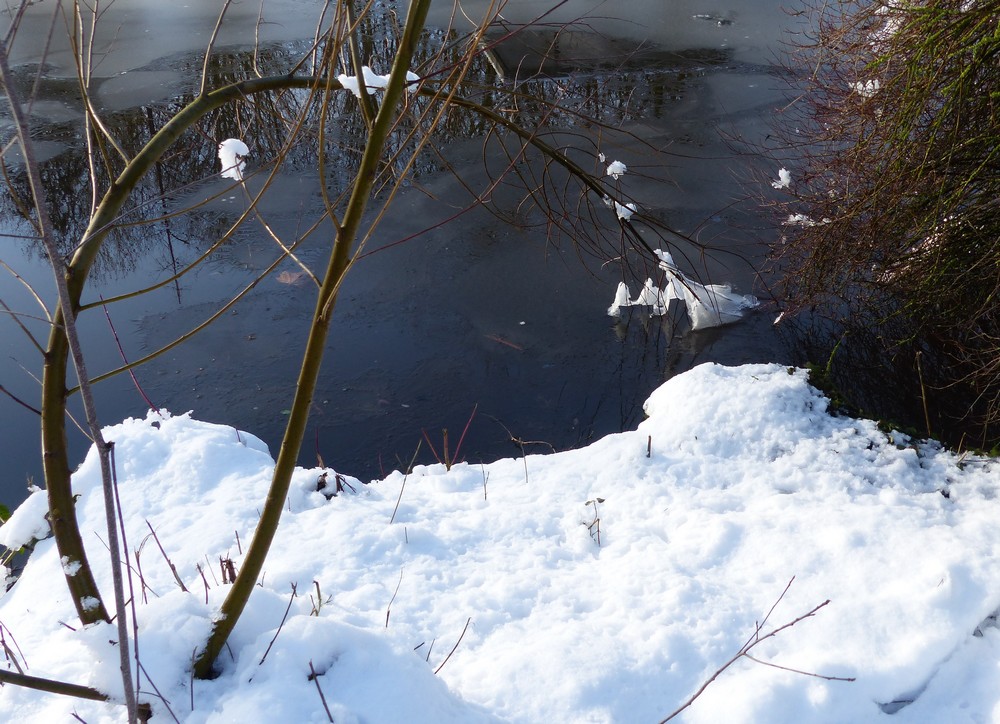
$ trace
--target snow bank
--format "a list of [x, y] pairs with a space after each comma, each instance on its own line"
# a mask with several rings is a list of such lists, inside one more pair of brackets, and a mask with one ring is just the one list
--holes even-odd
[[[257, 518], [272, 462], [257, 438], [185, 416], [126, 421], [105, 431], [114, 442], [130, 549], [139, 550], [146, 589], [138, 605], [140, 654], [145, 668], [181, 721], [328, 721], [308, 672], [311, 660], [336, 722], [656, 721], [673, 711], [739, 649], [794, 577], [762, 632], [793, 620], [829, 598], [831, 604], [753, 650], [762, 661], [855, 682], [831, 681], [741, 660], [719, 677], [683, 716], [687, 722], [984, 722], [1000, 718], [1000, 634], [992, 618], [1000, 603], [999, 473], [993, 461], [956, 457], [935, 446], [881, 433], [873, 423], [832, 416], [803, 371], [768, 364], [729, 368], [705, 364], [664, 384], [646, 402], [647, 419], [633, 432], [610, 436], [582, 450], [479, 465], [431, 466], [351, 489], [329, 500], [316, 489], [322, 470], [298, 470], [266, 572], [233, 636], [218, 680], [194, 683], [193, 711], [187, 666], [226, 590], [217, 573], [219, 556], [231, 556], [237, 566]], [[38, 545], [20, 581], [0, 601], [0, 621], [21, 647], [32, 673], [118, 692], [112, 628], [103, 625], [73, 632], [58, 622], [74, 621], [55, 548], [45, 540]], [[0, 721], [66, 721], [74, 711], [89, 722], [120, 721], [121, 708], [6, 687], [0, 690]], [[75, 476], [82, 526], [91, 554], [100, 560], [101, 505], [96, 457], [91, 454]], [[149, 535], [148, 520], [190, 590], [180, 591]], [[290, 597], [292, 583], [299, 595], [263, 664]], [[109, 592], [109, 572], [102, 560], [97, 579]], [[148, 696], [159, 718], [170, 719], [161, 702]]]
[[35, 486], [30, 486], [30, 496], [12, 513], [10, 518], [0, 528], [0, 546], [13, 550], [17, 550], [37, 539], [41, 539], [49, 535], [49, 525], [46, 518], [48, 510], [48, 501], [44, 490]]

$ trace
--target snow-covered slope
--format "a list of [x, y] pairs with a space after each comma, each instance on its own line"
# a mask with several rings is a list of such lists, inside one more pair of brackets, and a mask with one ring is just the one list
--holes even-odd
[[[329, 721], [310, 673], [310, 661], [336, 722], [656, 722], [680, 706], [760, 628], [760, 637], [830, 601], [828, 605], [752, 649], [754, 658], [807, 673], [784, 670], [743, 658], [726, 670], [680, 717], [691, 722], [997, 721], [1000, 717], [1000, 634], [991, 617], [1000, 605], [1000, 469], [992, 460], [961, 459], [934, 446], [882, 434], [872, 422], [829, 416], [825, 399], [807, 384], [805, 372], [768, 364], [731, 368], [707, 364], [666, 382], [645, 404], [649, 417], [636, 431], [607, 437], [584, 449], [480, 465], [432, 466], [365, 485], [349, 477], [344, 492], [330, 499], [315, 489], [323, 470], [298, 470], [265, 575], [221, 660], [221, 677], [191, 685], [188, 666], [226, 592], [218, 559], [230, 556], [238, 568], [268, 485], [271, 460], [261, 441], [242, 431], [181, 417], [130, 419], [105, 431], [115, 450], [136, 595], [143, 694], [160, 722], [172, 720], [154, 685], [179, 721]], [[39, 543], [20, 580], [0, 601], [4, 638], [28, 674], [84, 684], [120, 696], [113, 626], [75, 630], [57, 550], [48, 539]], [[8, 687], [0, 689], [0, 721], [67, 722], [74, 711], [87, 722], [122, 721], [123, 708]], [[97, 460], [92, 453], [75, 476], [82, 526], [103, 590], [110, 594]], [[44, 510], [33, 496], [0, 531], [0, 540], [14, 546], [35, 529]], [[181, 592], [150, 533], [150, 525], [190, 592]], [[298, 595], [270, 650], [295, 584]]]

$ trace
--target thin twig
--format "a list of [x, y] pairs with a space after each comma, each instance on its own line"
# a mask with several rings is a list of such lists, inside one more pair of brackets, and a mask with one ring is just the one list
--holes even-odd
[[404, 473], [404, 476], [400, 490], [393, 512], [390, 519], [390, 524], [394, 523], [394, 519], [401, 501], [401, 499], [409, 473], [412, 469], [421, 446], [421, 441], [418, 439], [418, 444], [412, 457], [409, 465]]
[[174, 713], [169, 704], [168, 700], [164, 697], [143, 666], [140, 661], [137, 661], [138, 665], [152, 687], [157, 696], [164, 705], [170, 715], [177, 724], [181, 724], [178, 718]]
[[[120, 354], [122, 360], [125, 365], [130, 364], [128, 360], [117, 332], [112, 320], [106, 304], [102, 304], [103, 310]], [[140, 395], [147, 404], [149, 408], [162, 416], [159, 408], [152, 402], [143, 389], [140, 384], [133, 369], [130, 367], [128, 371], [133, 383]]]
[[196, 563], [196, 567], [203, 581], [205, 592], [205, 604], [207, 605], [209, 601], [209, 585], [202, 569], [200, 563]]
[[463, 638], [471, 622], [471, 618], [469, 616], [461, 634], [452, 649], [438, 667], [435, 669], [434, 674], [438, 674], [439, 672], [448, 661], [457, 649]]
[[14, 394], [9, 391], [2, 385], [0, 385], [0, 392], [8, 396], [11, 400], [39, 416], [42, 414], [40, 410], [34, 407], [15, 396]]
[[0, 626], [0, 645], [3, 649], [7, 660], [14, 665], [18, 673], [23, 674], [24, 670], [18, 662], [14, 652], [7, 643], [6, 639], [3, 633], [4, 626]]
[[[119, 639], [119, 660], [129, 724], [137, 721], [136, 701], [134, 697], [127, 625], [125, 619], [125, 606], [114, 501], [107, 445], [102, 435], [76, 324], [76, 320], [68, 285], [68, 273], [55, 241], [54, 228], [49, 215], [45, 190], [42, 184], [40, 168], [35, 156], [28, 123], [14, 85], [8, 61], [8, 51], [5, 43], [0, 43], [0, 79], [5, 89], [24, 161], [24, 166], [34, 203], [39, 231], [56, 284], [64, 331], [78, 379], [81, 383], [80, 391], [91, 435], [99, 457], [101, 471], [106, 523], [111, 551], [112, 575]], [[74, 602], [83, 621], [89, 620], [95, 613], [107, 619], [107, 613], [96, 589], [97, 610], [82, 598], [75, 598]], [[88, 569], [86, 573], [92, 575], [86, 559], [78, 561]]]
[[262, 657], [258, 663], [258, 666], [262, 665], [281, 631], [283, 626], [286, 621], [293, 602], [297, 595], [296, 584], [292, 582], [291, 587], [291, 594], [284, 614], [274, 635], [268, 645]]
[[325, 711], [328, 717], [329, 722], [333, 723], [334, 719], [330, 711], [323, 693], [318, 681], [318, 675], [315, 670], [311, 659], [309, 662], [310, 673], [310, 677], [315, 684]]
[[199, 92], [199, 96], [204, 96], [206, 93], [208, 78], [208, 68], [213, 49], [214, 44], [217, 38], [225, 15], [231, 4], [231, 0], [225, 0], [219, 15], [211, 37], [207, 46], [203, 63], [201, 83]]
[[133, 554], [135, 558], [135, 567], [140, 580], [143, 603], [148, 605], [148, 598], [146, 594], [146, 590], [151, 590], [145, 581], [144, 575], [141, 568], [141, 552], [150, 536], [146, 536], [140, 544]]
[[[136, 664], [135, 685], [136, 700], [138, 700], [140, 684], [139, 645], [136, 605], [132, 575], [132, 569], [128, 562], [129, 551], [126, 530], [122, 510], [116, 470], [116, 461], [114, 443], [110, 442], [108, 446], [114, 498], [118, 519], [118, 525], [121, 537], [123, 555], [126, 565], [126, 572], [132, 618], [133, 653]], [[143, 587], [143, 595], [145, 591], [145, 584], [140, 575]]]
[[478, 409], [478, 403], [476, 403], [464, 428], [454, 451], [453, 461], [457, 461], [458, 460], [461, 448], [467, 433], [475, 416]]
[[757, 663], [774, 668], [806, 676], [813, 677], [829, 681], [837, 681], [852, 682], [856, 681], [856, 677], [840, 677], [820, 674], [814, 672], [810, 672], [780, 665], [759, 659], [747, 653], [744, 657]]
[[[197, 646], [192, 650], [191, 665], [189, 681], [190, 710], [193, 712], [195, 708], [194, 703], [194, 685], [195, 681], [194, 670], [194, 666], [197, 655]], [[207, 595], [207, 588], [206, 589], [206, 597]], [[205, 586], [207, 587], [207, 581]]]
[[403, 575], [403, 570], [401, 567], [400, 573], [399, 580], [393, 594], [387, 607], [385, 623], [385, 628], [389, 627], [388, 626], [390, 616], [391, 606], [397, 594], [400, 587]]
[[[735, 655], [720, 667], [700, 686], [696, 692], [671, 714], [658, 723], [664, 724], [674, 718], [686, 709], [727, 669], [742, 657], [750, 658], [749, 653], [755, 646], [804, 620], [813, 616], [821, 609], [831, 602], [826, 600], [806, 613], [776, 628], [761, 637], [761, 630], [777, 606], [787, 593], [794, 580], [793, 576], [781, 594], [776, 600], [760, 623], [755, 624], [755, 630]], [[846, 681], [852, 681], [855, 679], [822, 676], [817, 674], [807, 674], [829, 680]], [[786, 668], [765, 662], [758, 662], [779, 668]], [[805, 674], [808, 672], [800, 672], [793, 669], [785, 669], [792, 672]]]
[[[189, 591], [180, 577], [176, 568], [166, 553], [155, 531], [147, 519], [145, 522], [149, 528], [155, 542], [168, 565], [178, 585], [184, 593]], [[206, 582], [206, 593], [207, 591], [207, 580]]]
[[439, 464], [445, 463], [441, 456], [439, 456], [436, 449], [430, 439], [426, 431], [427, 430], [422, 429], [421, 431], [423, 438], [428, 444], [435, 459]]

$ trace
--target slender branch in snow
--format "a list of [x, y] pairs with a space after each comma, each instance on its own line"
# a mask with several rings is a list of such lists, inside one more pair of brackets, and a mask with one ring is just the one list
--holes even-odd
[[820, 674], [784, 666], [775, 663], [762, 660], [748, 654], [744, 654], [745, 658], [760, 664], [781, 670], [806, 676], [818, 678], [829, 681], [837, 681], [852, 682], [857, 679], [854, 677], [840, 677]]
[[393, 594], [387, 607], [385, 625], [386, 629], [388, 626], [390, 616], [391, 606], [397, 594], [400, 587], [403, 575], [403, 570], [401, 567], [400, 573], [399, 580]]
[[293, 602], [297, 595], [296, 584], [292, 582], [291, 587], [291, 595], [286, 609], [279, 625], [275, 633], [258, 664], [258, 666], [263, 664], [268, 654], [281, 631], [286, 621]]
[[448, 661], [457, 649], [463, 638], [471, 622], [471, 617], [469, 617], [458, 639], [452, 649], [438, 667], [435, 669], [434, 674], [438, 674], [439, 672]]
[[854, 678], [828, 676], [801, 671], [757, 660], [749, 655], [750, 651], [760, 643], [775, 636], [781, 632], [796, 625], [800, 622], [815, 615], [818, 611], [830, 603], [829, 599], [816, 606], [806, 613], [778, 627], [766, 634], [761, 635], [761, 630], [777, 606], [785, 596], [794, 580], [793, 576], [781, 594], [776, 600], [762, 621], [755, 625], [754, 633], [750, 636], [737, 653], [714, 672], [699, 688], [696, 692], [671, 714], [658, 723], [663, 724], [673, 719], [693, 704], [696, 699], [727, 669], [741, 658], [745, 657], [759, 663], [796, 673], [812, 676], [832, 681], [854, 681]]
[[183, 592], [189, 592], [179, 575], [176, 567], [166, 553], [155, 531], [147, 519], [146, 523], [149, 528], [155, 542], [160, 551], [167, 563], [173, 575], [176, 582]]
[[315, 683], [318, 692], [323, 706], [330, 723], [334, 722], [334, 719], [328, 705], [318, 680], [319, 674], [315, 671], [312, 660], [309, 661], [310, 674], [309, 678]]
[[389, 523], [392, 524], [398, 509], [405, 486], [407, 478], [414, 465], [417, 456], [419, 452], [422, 441], [418, 440], [418, 444], [413, 456], [408, 467], [404, 472], [404, 476], [400, 491], [392, 514]]
[[171, 708], [168, 701], [161, 693], [156, 685], [150, 677], [141, 662], [137, 662], [141, 672], [145, 675], [157, 696], [163, 704], [174, 721], [180, 724], [180, 721]]
[[[120, 668], [129, 723], [134, 723], [137, 718], [129, 651], [130, 647], [126, 619], [120, 553], [109, 457], [110, 448], [103, 438], [75, 323], [76, 313], [73, 307], [68, 287], [66, 266], [55, 242], [53, 226], [49, 216], [46, 196], [28, 125], [8, 62], [8, 51], [5, 43], [0, 43], [0, 81], [5, 89], [13, 121], [23, 156], [25, 169], [36, 211], [38, 228], [55, 280], [62, 317], [63, 328], [77, 375], [81, 383], [80, 391], [91, 435], [98, 453], [102, 476], [105, 510], [108, 533], [119, 642]], [[86, 622], [96, 613], [107, 620], [106, 612], [91, 574], [92, 594], [73, 599], [82, 620]], [[81, 553], [81, 564], [89, 570], [89, 564]]]

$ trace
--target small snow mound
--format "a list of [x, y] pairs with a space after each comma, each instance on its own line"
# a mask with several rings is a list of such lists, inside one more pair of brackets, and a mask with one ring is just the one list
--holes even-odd
[[33, 541], [42, 539], [48, 536], [50, 528], [47, 518], [48, 506], [47, 494], [44, 490], [35, 486], [30, 486], [31, 493], [26, 501], [20, 505], [0, 528], [0, 545], [10, 550], [18, 550]]

